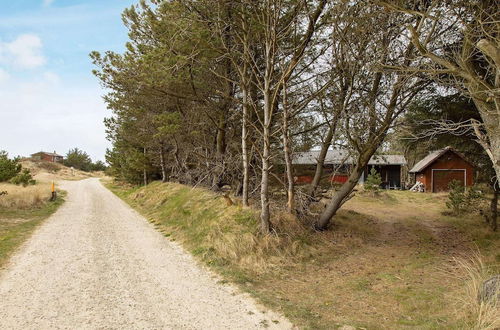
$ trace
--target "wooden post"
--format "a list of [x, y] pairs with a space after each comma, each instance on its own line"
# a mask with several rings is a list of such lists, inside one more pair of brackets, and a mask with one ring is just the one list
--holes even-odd
[[57, 198], [57, 193], [55, 189], [55, 185], [53, 181], [52, 183], [51, 188], [51, 196], [50, 201], [55, 201]]

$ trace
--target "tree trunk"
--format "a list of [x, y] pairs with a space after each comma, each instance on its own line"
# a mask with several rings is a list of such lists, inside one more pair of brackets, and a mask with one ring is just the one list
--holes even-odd
[[497, 115], [496, 121], [497, 125], [495, 126], [491, 125], [489, 127], [485, 125], [489, 141], [489, 147], [491, 152], [490, 159], [491, 159], [496, 176], [496, 178], [500, 178], [500, 128], [499, 119]]
[[[316, 191], [320, 183], [323, 173], [324, 162], [327, 155], [328, 150], [332, 143], [333, 138], [335, 135], [337, 127], [340, 117], [343, 112], [345, 108], [348, 95], [348, 91], [350, 87], [350, 81], [345, 79], [341, 86], [341, 90], [338, 99], [333, 102], [335, 109], [333, 115], [333, 117], [329, 123], [329, 127], [326, 135], [323, 141], [319, 156], [317, 161], [315, 173], [313, 180], [311, 184], [311, 189], [310, 193], [312, 198], [314, 198], [316, 194]], [[324, 107], [323, 102], [320, 103], [323, 112]]]
[[145, 187], [148, 183], [148, 180], [146, 164], [147, 159], [146, 154], [147, 156], [147, 149], [145, 148], [143, 148], [144, 158], [143, 176], [143, 182]]
[[320, 217], [319, 221], [316, 223], [315, 228], [318, 230], [326, 230], [328, 227], [332, 218], [340, 208], [348, 199], [352, 191], [357, 184], [363, 172], [366, 165], [364, 161], [363, 164], [359, 163], [356, 165], [347, 182], [344, 183], [339, 190], [335, 194], [329, 203]]
[[287, 99], [287, 95], [286, 84], [283, 89], [283, 143], [285, 163], [286, 168], [287, 184], [287, 209], [289, 213], [293, 213], [295, 206], [295, 196], [293, 174], [293, 167], [291, 154], [289, 132], [289, 112]]
[[[499, 123], [500, 110], [495, 109], [495, 104], [488, 103], [481, 99], [473, 97], [473, 100], [478, 110], [484, 125], [485, 135], [476, 124], [474, 130], [480, 144], [486, 152], [490, 159], [497, 178], [500, 178], [500, 121]], [[471, 86], [469, 86], [469, 91], [479, 93]], [[500, 107], [500, 101], [494, 100], [498, 102]]]
[[227, 126], [225, 114], [221, 114], [219, 120], [219, 122], [217, 126], [216, 145], [216, 151], [218, 156], [221, 156], [225, 154], [226, 148], [226, 126]]
[[164, 183], [168, 181], [168, 177], [166, 168], [165, 157], [165, 152], [164, 147], [162, 142], [160, 145], [160, 164], [161, 168], [162, 182]]
[[497, 182], [495, 182], [494, 187], [493, 197], [491, 201], [490, 207], [491, 213], [490, 225], [493, 231], [497, 231], [497, 227], [498, 209], [498, 199], [500, 188], [500, 184]]
[[261, 191], [260, 190], [261, 208], [261, 212], [260, 216], [261, 220], [261, 230], [263, 234], [269, 234], [271, 229], [270, 219], [269, 196], [269, 191], [270, 151], [270, 140], [271, 136], [270, 131], [271, 116], [272, 106], [268, 90], [264, 95], [264, 114], [263, 141], [262, 164]]
[[311, 189], [310, 193], [313, 198], [315, 197], [317, 189], [320, 183], [323, 173], [324, 162], [329, 148], [330, 148], [335, 132], [336, 124], [332, 122], [329, 127], [327, 134], [323, 142], [317, 162], [316, 167], [315, 174], [313, 180], [311, 184]]
[[248, 119], [248, 92], [245, 86], [242, 90], [243, 97], [242, 131], [242, 163], [243, 167], [242, 198], [242, 204], [245, 208], [249, 206], [248, 198], [249, 194], [249, 171], [248, 148], [248, 129], [247, 125]]

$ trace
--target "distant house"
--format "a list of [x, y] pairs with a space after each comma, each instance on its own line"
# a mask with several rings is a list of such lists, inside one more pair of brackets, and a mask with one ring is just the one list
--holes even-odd
[[[359, 182], [364, 183], [372, 167], [373, 167], [381, 174], [383, 188], [402, 188], [402, 167], [406, 165], [406, 161], [403, 155], [376, 155], [371, 158], [362, 175]], [[354, 165], [354, 158], [345, 150], [329, 150], [326, 156], [324, 164], [324, 175], [328, 177], [329, 181], [337, 183], [345, 183], [348, 179], [350, 170]], [[292, 163], [297, 174], [296, 179], [296, 183], [308, 183], [312, 182], [317, 161], [319, 157], [320, 151], [310, 151], [308, 152], [302, 152], [294, 153], [292, 157]]]
[[456, 180], [460, 182], [465, 186], [472, 186], [474, 183], [474, 165], [469, 162], [464, 156], [454, 150], [450, 147], [449, 147], [432, 152], [416, 164], [409, 172], [415, 176], [415, 181], [423, 184], [425, 192], [436, 192], [447, 191], [451, 181]]
[[64, 158], [62, 155], [58, 155], [55, 151], [53, 153], [40, 151], [31, 155], [31, 158], [34, 160], [52, 162], [62, 162]]

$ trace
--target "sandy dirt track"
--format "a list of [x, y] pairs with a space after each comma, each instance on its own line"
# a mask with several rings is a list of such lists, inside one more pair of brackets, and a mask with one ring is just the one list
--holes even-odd
[[251, 298], [230, 286], [217, 283], [217, 277], [201, 267], [177, 245], [169, 241], [156, 231], [147, 221], [101, 185], [97, 179], [88, 179], [83, 181], [63, 182], [60, 187], [68, 192], [67, 201], [56, 213], [43, 224], [13, 258], [5, 270], [0, 271], [0, 329], [42, 329], [53, 328], [80, 329], [242, 329], [271, 328], [287, 329], [293, 327], [286, 319], [257, 305]]

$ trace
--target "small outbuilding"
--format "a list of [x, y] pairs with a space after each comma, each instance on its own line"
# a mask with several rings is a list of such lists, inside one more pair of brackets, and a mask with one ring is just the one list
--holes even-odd
[[474, 165], [468, 161], [465, 157], [450, 147], [434, 151], [418, 162], [408, 173], [415, 175], [415, 182], [422, 183], [426, 192], [438, 192], [447, 191], [451, 182], [455, 180], [461, 182], [466, 187], [474, 185]]
[[40, 161], [55, 162], [62, 162], [64, 158], [62, 155], [58, 155], [55, 151], [53, 153], [40, 151], [31, 155], [31, 158], [34, 160]]

